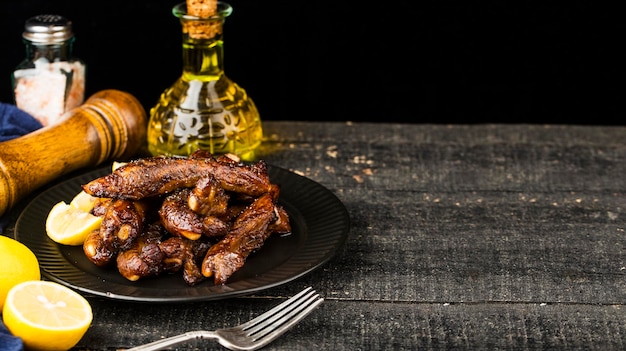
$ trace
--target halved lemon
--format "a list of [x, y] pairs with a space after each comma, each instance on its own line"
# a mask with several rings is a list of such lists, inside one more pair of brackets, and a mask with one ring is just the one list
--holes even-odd
[[52, 207], [46, 220], [46, 231], [48, 236], [55, 242], [66, 245], [82, 245], [87, 236], [93, 231], [99, 228], [103, 218], [91, 214], [61, 201]]
[[20, 337], [28, 350], [67, 350], [75, 346], [84, 335], [90, 326], [93, 318], [92, 310], [88, 301], [78, 293], [58, 283], [48, 281], [34, 280], [21, 283], [13, 287], [8, 294], [2, 312], [2, 317], [5, 325], [13, 335]]

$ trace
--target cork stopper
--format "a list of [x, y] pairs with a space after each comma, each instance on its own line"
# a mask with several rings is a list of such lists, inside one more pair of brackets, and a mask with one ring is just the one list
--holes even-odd
[[202, 18], [207, 18], [216, 14], [217, 14], [217, 0], [186, 0], [187, 7], [187, 11], [189, 15]]
[[225, 3], [219, 2], [216, 0], [187, 0], [187, 1], [174, 7], [173, 11], [174, 15], [180, 18], [183, 26], [183, 32], [193, 39], [210, 39], [222, 34], [223, 21], [232, 11], [232, 7]]

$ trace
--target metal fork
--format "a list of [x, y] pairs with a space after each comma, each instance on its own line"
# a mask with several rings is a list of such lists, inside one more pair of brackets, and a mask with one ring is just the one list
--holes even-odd
[[231, 350], [256, 350], [265, 346], [283, 334], [314, 310], [324, 300], [312, 288], [308, 287], [296, 295], [261, 315], [247, 322], [237, 326], [213, 331], [193, 331], [167, 338], [126, 350], [129, 351], [149, 351], [158, 350], [194, 339], [217, 339], [221, 345]]

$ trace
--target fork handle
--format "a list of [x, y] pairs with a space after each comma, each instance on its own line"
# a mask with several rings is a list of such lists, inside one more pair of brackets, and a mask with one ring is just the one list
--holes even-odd
[[150, 351], [161, 350], [167, 347], [175, 345], [182, 343], [186, 341], [197, 339], [218, 339], [217, 334], [211, 331], [192, 331], [186, 333], [155, 341], [147, 344], [128, 349], [125, 351]]

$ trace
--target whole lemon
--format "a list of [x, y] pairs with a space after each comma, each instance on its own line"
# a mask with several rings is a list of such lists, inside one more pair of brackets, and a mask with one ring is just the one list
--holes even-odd
[[14, 239], [1, 235], [0, 237], [0, 311], [4, 305], [5, 300], [9, 290], [14, 286], [22, 282], [32, 280], [40, 280], [41, 278], [39, 263], [34, 253], [25, 245]]

